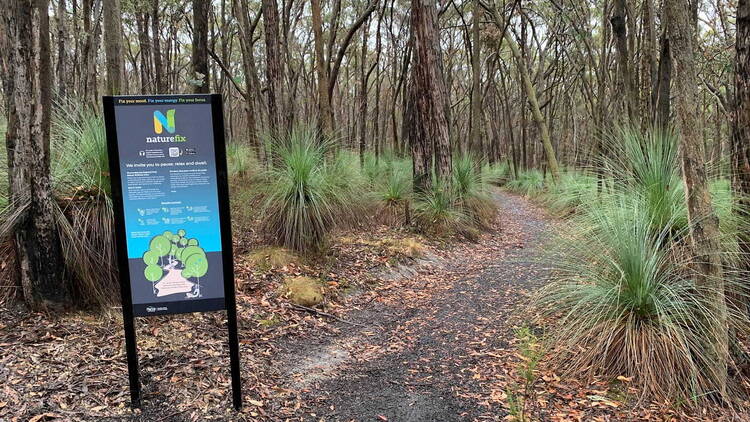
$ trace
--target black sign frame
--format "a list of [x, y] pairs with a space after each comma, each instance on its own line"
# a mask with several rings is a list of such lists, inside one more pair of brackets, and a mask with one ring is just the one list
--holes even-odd
[[[131, 292], [122, 186], [122, 180], [115, 113], [115, 100], [121, 98], [129, 99], [146, 98], [193, 98], [206, 97], [210, 104], [212, 117], [219, 219], [221, 238], [223, 275], [224, 275], [224, 302], [227, 315], [227, 323], [233, 405], [237, 411], [242, 407], [240, 364], [232, 245], [231, 223], [222, 95], [218, 94], [191, 94], [187, 95], [157, 95], [103, 96], [103, 102], [114, 218], [115, 238], [122, 305], [123, 320], [131, 399], [131, 407], [141, 408], [141, 394], [135, 322]], [[181, 310], [173, 313], [196, 312]]]

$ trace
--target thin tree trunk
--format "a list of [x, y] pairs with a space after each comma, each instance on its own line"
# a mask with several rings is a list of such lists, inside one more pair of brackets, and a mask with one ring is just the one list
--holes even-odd
[[210, 93], [210, 76], [208, 64], [208, 21], [209, 11], [211, 3], [204, 0], [193, 0], [193, 46], [191, 60], [194, 82], [193, 93]]
[[617, 63], [619, 78], [617, 85], [619, 88], [619, 102], [622, 113], [617, 113], [622, 116], [627, 116], [630, 124], [637, 124], [636, 108], [637, 110], [636, 101], [637, 96], [633, 82], [629, 51], [628, 47], [627, 20], [631, 20], [627, 15], [627, 11], [626, 0], [615, 0], [610, 23], [611, 23], [617, 52]]
[[[552, 144], [547, 123], [540, 109], [536, 91], [529, 74], [529, 70], [525, 64], [517, 43], [506, 29], [503, 36], [509, 46], [512, 54], [517, 64], [522, 80], [522, 85], [528, 101], [531, 108], [532, 114], [537, 124], [542, 140], [542, 144], [547, 161], [548, 167], [556, 184], [559, 179], [559, 168], [556, 156]], [[504, 29], [503, 21], [498, 14], [497, 10], [493, 10], [493, 18], [498, 28]]]
[[[732, 179], [734, 191], [738, 193], [738, 212], [746, 221], [750, 214], [750, 0], [739, 0], [737, 8], [736, 33], [735, 92], [734, 115], [732, 134], [732, 156], [733, 172]], [[745, 270], [750, 269], [750, 233], [742, 231], [740, 235], [740, 249], [745, 262]], [[720, 127], [716, 132], [720, 133]], [[720, 143], [721, 137], [717, 137]]]
[[163, 66], [162, 61], [160, 29], [159, 4], [159, 0], [152, 0], [151, 22], [153, 53], [155, 88], [157, 93], [161, 94], [166, 93], [166, 89], [163, 74]]
[[[660, 54], [656, 84], [652, 92], [652, 102], [654, 109], [655, 116], [654, 118], [655, 124], [663, 130], [667, 130], [670, 124], [671, 110], [671, 96], [672, 62], [671, 57], [669, 35], [666, 27], [664, 27], [660, 41]], [[669, 22], [664, 22], [662, 26], [667, 26]]]
[[64, 262], [59, 234], [55, 222], [56, 207], [50, 179], [50, 148], [51, 66], [48, 13], [48, 4], [46, 0], [1, 0], [2, 24], [6, 39], [1, 52], [6, 73], [2, 76], [6, 95], [6, 109], [8, 120], [6, 139], [11, 203], [22, 216], [15, 231], [15, 243], [20, 269], [20, 279], [25, 300], [31, 308], [41, 310], [62, 308], [70, 303], [70, 294], [65, 279]]
[[718, 344], [713, 345], [716, 349], [716, 356], [711, 357], [715, 365], [710, 375], [718, 383], [719, 393], [722, 398], [726, 397], [726, 383], [728, 355], [728, 333], [724, 285], [721, 262], [719, 222], [712, 205], [708, 178], [705, 165], [705, 153], [701, 136], [702, 131], [699, 116], [697, 91], [698, 85], [694, 52], [695, 37], [688, 0], [666, 0], [665, 5], [670, 37], [671, 56], [674, 69], [676, 124], [680, 139], [680, 155], [690, 230], [691, 245], [697, 285], [707, 286], [714, 291], [715, 297], [711, 298], [715, 307], [715, 317], [712, 329]]
[[105, 27], [104, 39], [106, 60], [107, 78], [107, 95], [118, 95], [122, 93], [122, 89], [124, 73], [124, 63], [122, 51], [123, 42], [120, 0], [108, 0], [103, 2], [104, 25]]
[[481, 8], [479, 0], [473, 0], [472, 33], [472, 53], [471, 57], [472, 75], [471, 104], [471, 115], [469, 137], [469, 149], [476, 148], [481, 144], [480, 131], [480, 124], [482, 120], [481, 99], [481, 89], [480, 85], [481, 77], [481, 60], [480, 56], [481, 52], [480, 32], [479, 23], [480, 25]]
[[279, 38], [279, 23], [278, 8], [276, 0], [262, 0], [261, 4], [264, 22], [266, 53], [267, 97], [268, 106], [270, 131], [273, 137], [279, 137], [283, 132], [283, 111], [279, 100], [283, 97], [283, 71], [281, 65]]
[[58, 6], [56, 18], [58, 34], [57, 43], [57, 90], [59, 98], [65, 98], [71, 90], [67, 82], [73, 79], [68, 75], [67, 64], [67, 54], [68, 44], [67, 29], [66, 4], [65, 0], [58, 0]]
[[314, 39], [315, 59], [315, 63], [318, 82], [318, 109], [320, 130], [324, 136], [329, 136], [332, 134], [333, 124], [328, 82], [328, 68], [324, 50], [322, 27], [321, 7], [320, 0], [312, 0], [311, 4], [312, 12], [312, 20]]
[[[248, 127], [248, 137], [249, 143], [256, 151], [256, 155], [259, 161], [262, 162], [262, 150], [258, 136], [258, 124], [256, 118], [254, 88], [253, 90], [254, 82], [251, 76], [255, 74], [252, 39], [255, 27], [249, 24], [247, 2], [240, 0], [235, 0], [234, 5], [235, 13], [239, 14], [240, 32], [241, 34], [240, 41], [245, 78], [245, 108]], [[258, 15], [256, 19], [261, 18]]]

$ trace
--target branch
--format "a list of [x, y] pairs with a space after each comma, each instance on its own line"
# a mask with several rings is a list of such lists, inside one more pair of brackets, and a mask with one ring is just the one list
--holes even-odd
[[345, 320], [334, 315], [326, 312], [320, 311], [316, 309], [310, 307], [294, 304], [290, 305], [295, 309], [309, 312], [314, 314], [323, 316], [328, 317], [343, 323], [355, 326], [366, 327], [368, 326], [361, 324], [346, 320]]
[[208, 49], [209, 54], [219, 66], [223, 73], [226, 75], [240, 95], [246, 100], [248, 99], [248, 94], [241, 89], [236, 82], [228, 69], [225, 65], [212, 49]]
[[354, 23], [346, 35], [340, 48], [339, 48], [334, 66], [329, 77], [329, 98], [332, 97], [335, 85], [342, 61], [348, 47], [355, 33], [365, 22], [376, 8], [379, 0], [373, 0], [368, 7], [358, 19]]

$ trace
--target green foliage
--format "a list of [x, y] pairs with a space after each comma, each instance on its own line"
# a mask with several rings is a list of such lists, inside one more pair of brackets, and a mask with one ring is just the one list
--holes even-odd
[[543, 356], [543, 352], [538, 338], [526, 325], [516, 331], [516, 337], [519, 341], [518, 349], [521, 360], [518, 369], [519, 375], [525, 383], [526, 392], [530, 390], [537, 378], [536, 372], [539, 362]]
[[260, 166], [253, 150], [250, 146], [236, 142], [229, 142], [226, 147], [228, 173], [230, 178], [235, 179], [244, 179], [252, 177], [258, 174], [260, 170]]
[[544, 178], [541, 171], [534, 169], [527, 169], [519, 171], [517, 178], [509, 181], [506, 185], [507, 188], [514, 192], [527, 196], [535, 196], [542, 192], [544, 188]]
[[52, 158], [52, 173], [55, 189], [59, 192], [71, 191], [93, 195], [101, 194], [108, 197], [110, 190], [110, 180], [105, 128], [102, 118], [89, 109], [82, 106], [70, 103], [53, 108], [51, 132]]
[[484, 163], [482, 166], [482, 177], [485, 181], [487, 183], [500, 186], [506, 183], [510, 174], [510, 168], [507, 161], [503, 161], [496, 163]]
[[454, 191], [446, 184], [437, 180], [432, 183], [431, 188], [425, 192], [417, 194], [414, 206], [414, 217], [417, 227], [423, 232], [435, 236], [448, 236], [456, 234], [470, 233], [470, 219], [457, 203], [457, 198]]
[[454, 159], [453, 164], [453, 182], [452, 187], [455, 197], [456, 204], [463, 212], [466, 216], [470, 218], [475, 226], [482, 227], [488, 227], [492, 222], [496, 214], [496, 207], [490, 196], [489, 190], [490, 186], [489, 182], [484, 178], [485, 173], [483, 173], [478, 160], [470, 154], [463, 154]]
[[[611, 376], [632, 376], [643, 394], [652, 398], [684, 398], [699, 400], [721, 390], [727, 370], [716, 366], [717, 356], [725, 355], [721, 349], [727, 331], [716, 327], [721, 311], [715, 301], [725, 293], [714, 287], [721, 283], [696, 283], [686, 248], [689, 230], [683, 185], [679, 175], [675, 138], [670, 134], [653, 132], [644, 134], [624, 129], [609, 144], [610, 157], [599, 164], [604, 171], [602, 192], [596, 192], [596, 177], [584, 174], [571, 174], [549, 193], [552, 198], [563, 203], [562, 207], [579, 206], [546, 261], [550, 264], [554, 280], [536, 298], [543, 316], [558, 318], [551, 329], [554, 361], [570, 372]], [[746, 274], [735, 265], [739, 260], [736, 236], [747, 228], [732, 212], [732, 195], [727, 181], [717, 180], [711, 184], [712, 201], [719, 217], [722, 240], [720, 253], [725, 266], [723, 283], [737, 300], [726, 301], [729, 331], [743, 337], [750, 334], [747, 312], [740, 304], [747, 296]]]
[[568, 170], [561, 173], [559, 183], [549, 186], [544, 196], [544, 200], [547, 206], [554, 211], [559, 213], [576, 212], [580, 206], [585, 206], [597, 200], [597, 177], [589, 172], [581, 171]]
[[352, 155], [344, 152], [331, 154], [324, 142], [319, 141], [313, 132], [297, 129], [285, 137], [269, 143], [274, 166], [264, 174], [262, 217], [262, 230], [268, 240], [295, 250], [304, 252], [319, 249], [323, 244], [326, 237], [335, 227], [352, 222], [363, 201], [361, 177], [358, 173], [358, 165]]

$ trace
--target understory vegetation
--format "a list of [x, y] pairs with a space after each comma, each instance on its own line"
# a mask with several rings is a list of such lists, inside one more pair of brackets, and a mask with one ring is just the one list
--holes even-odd
[[[676, 136], [666, 132], [623, 129], [612, 136], [607, 143], [610, 154], [597, 165], [599, 175], [580, 170], [565, 172], [556, 185], [549, 183], [543, 189], [541, 174], [535, 171], [522, 172], [508, 188], [526, 195], [535, 195], [553, 210], [568, 217], [566, 227], [553, 242], [544, 261], [551, 271], [551, 282], [538, 293], [534, 302], [541, 314], [541, 323], [547, 327], [550, 357], [554, 366], [572, 376], [633, 377], [642, 397], [694, 404], [712, 400], [734, 402], [743, 388], [741, 379], [727, 374], [738, 374], [747, 355], [742, 345], [750, 331], [747, 309], [747, 274], [741, 266], [737, 238], [747, 225], [733, 211], [733, 197], [727, 180], [715, 179], [711, 185], [712, 201], [720, 222], [723, 279], [700, 283], [694, 270], [697, 258], [690, 254], [688, 217], [678, 158]], [[725, 291], [733, 293], [724, 301]], [[721, 298], [721, 306], [716, 305], [717, 298]]]
[[[499, 184], [507, 174], [507, 164], [488, 164], [470, 154], [455, 159], [451, 183], [435, 179], [427, 192], [413, 193], [411, 160], [387, 151], [377, 156], [368, 152], [360, 159], [359, 155], [324, 140], [313, 130], [299, 128], [280, 138], [267, 140], [264, 158], [259, 157], [256, 150], [242, 142], [232, 141], [227, 143], [227, 163], [232, 193], [232, 215], [236, 233], [257, 232], [265, 244], [281, 246], [304, 255], [314, 255], [325, 251], [335, 230], [381, 224], [411, 230], [436, 237], [458, 235], [474, 239], [482, 229], [489, 227], [496, 212], [490, 193], [490, 184]], [[52, 118], [51, 172], [58, 215], [56, 219], [62, 242], [70, 287], [81, 303], [97, 306], [114, 304], [119, 298], [113, 234], [113, 218], [105, 129], [101, 117], [84, 107], [64, 103], [56, 106]], [[0, 260], [13, 268], [15, 264], [11, 239], [15, 226], [12, 216], [3, 214], [1, 226], [3, 243]], [[0, 157], [0, 185], [7, 182], [4, 152]], [[2, 295], [7, 298], [19, 292], [17, 288], [5, 288]], [[12, 287], [16, 283], [10, 278], [3, 285]], [[0, 196], [0, 207], [5, 208], [6, 198]], [[4, 277], [9, 277], [14, 271], [4, 271]]]

